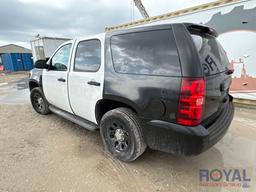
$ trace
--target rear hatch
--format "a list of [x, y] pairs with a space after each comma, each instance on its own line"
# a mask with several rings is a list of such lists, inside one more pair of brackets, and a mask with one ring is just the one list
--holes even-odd
[[204, 110], [202, 120], [206, 120], [211, 116], [222, 109], [226, 104], [229, 100], [229, 88], [231, 84], [232, 79], [231, 78], [232, 70], [228, 70], [229, 62], [226, 53], [221, 45], [217, 39], [217, 33], [212, 29], [204, 26], [196, 25], [189, 25], [188, 28], [199, 56], [200, 62], [203, 72], [206, 84], [205, 101]]

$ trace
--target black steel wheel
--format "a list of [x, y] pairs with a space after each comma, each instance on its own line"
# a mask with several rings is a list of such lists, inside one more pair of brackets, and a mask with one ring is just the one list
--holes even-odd
[[113, 119], [112, 122], [107, 125], [107, 132], [108, 140], [112, 142], [111, 143], [114, 148], [117, 152], [123, 152], [128, 150], [130, 146], [129, 144], [131, 143], [131, 138], [129, 132], [129, 131], [123, 122], [122, 122], [117, 119]]
[[133, 111], [127, 108], [117, 108], [106, 113], [102, 118], [100, 127], [101, 135], [103, 141], [105, 146], [110, 153], [114, 156], [120, 160], [127, 162], [133, 161], [141, 155], [146, 149], [146, 145], [143, 139], [142, 130], [138, 119]]
[[38, 88], [35, 88], [31, 91], [30, 96], [32, 107], [33, 105], [34, 110], [40, 114], [46, 115], [46, 114], [50, 113], [50, 111], [48, 107], [49, 107], [49, 105], [47, 101], [44, 96], [42, 91], [41, 88], [37, 87]]

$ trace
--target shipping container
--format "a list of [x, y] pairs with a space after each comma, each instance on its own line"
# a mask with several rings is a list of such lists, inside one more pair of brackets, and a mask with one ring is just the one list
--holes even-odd
[[31, 40], [31, 46], [33, 57], [33, 61], [36, 62], [37, 60], [49, 58], [60, 45], [65, 42], [71, 39], [63, 38], [45, 37], [36, 37], [35, 39]]
[[23, 65], [25, 71], [33, 69], [33, 65], [32, 54], [20, 54], [22, 55], [22, 59]]
[[5, 71], [13, 71], [11, 72], [20, 71], [25, 71], [33, 69], [33, 65], [32, 54], [28, 53], [6, 53], [1, 55], [2, 61], [4, 68]]
[[0, 55], [0, 71], [3, 71], [4, 68], [2, 62], [1, 53]]

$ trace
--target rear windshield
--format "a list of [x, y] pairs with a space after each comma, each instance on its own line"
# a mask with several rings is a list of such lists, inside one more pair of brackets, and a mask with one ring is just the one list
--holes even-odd
[[200, 34], [191, 34], [195, 45], [199, 54], [201, 65], [202, 63], [203, 70], [205, 75], [207, 76], [212, 75], [226, 71], [229, 63], [225, 51], [215, 37], [205, 34], [206, 35]]
[[152, 75], [176, 76], [180, 76], [181, 72], [179, 58], [174, 36], [171, 30], [157, 30], [155, 31], [149, 31], [130, 33], [112, 36], [111, 39], [111, 48], [113, 61], [116, 72], [121, 73], [131, 74]]

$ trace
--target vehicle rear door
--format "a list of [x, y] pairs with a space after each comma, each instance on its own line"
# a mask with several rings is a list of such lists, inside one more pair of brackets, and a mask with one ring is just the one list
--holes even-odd
[[42, 76], [43, 88], [44, 94], [49, 103], [61, 109], [71, 113], [72, 111], [70, 107], [68, 96], [68, 91], [67, 82], [68, 72], [70, 60], [72, 46], [72, 42], [71, 42], [64, 44], [57, 50], [49, 61], [49, 69], [45, 69]]
[[224, 107], [226, 102], [227, 103], [229, 99], [229, 89], [232, 80], [231, 75], [233, 71], [228, 68], [229, 64], [228, 57], [227, 59], [226, 53], [223, 48], [214, 35], [208, 34], [211, 32], [201, 31], [200, 29], [194, 30], [190, 30], [192, 38], [198, 53], [200, 61], [201, 66], [203, 70], [203, 73], [205, 77], [206, 85], [205, 111], [203, 117], [205, 119]]
[[95, 108], [96, 104], [102, 97], [103, 93], [104, 71], [104, 36], [91, 39], [84, 39], [76, 42], [75, 50], [73, 54], [72, 65], [69, 75], [68, 82], [70, 102], [72, 109], [75, 114], [92, 122], [96, 123], [95, 112]]

